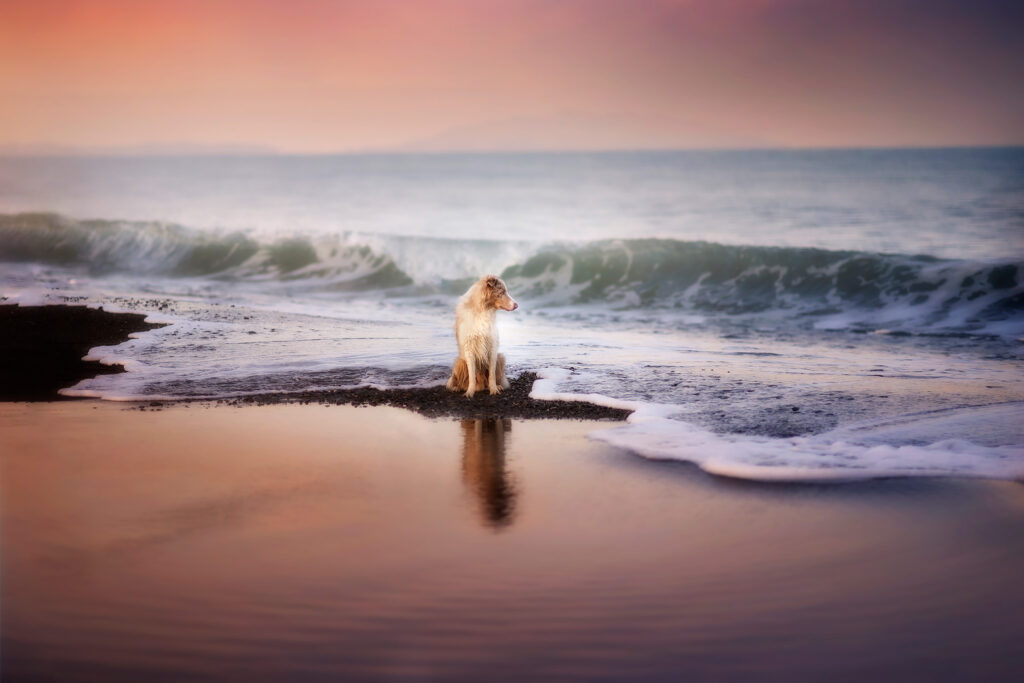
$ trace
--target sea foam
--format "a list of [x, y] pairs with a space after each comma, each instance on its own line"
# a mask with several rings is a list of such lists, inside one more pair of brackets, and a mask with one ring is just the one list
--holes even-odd
[[[530, 397], [542, 400], [584, 401], [633, 411], [623, 426], [592, 432], [589, 437], [654, 460], [687, 461], [714, 475], [765, 482], [838, 482], [891, 477], [960, 477], [1024, 480], [1024, 448], [1014, 445], [984, 446], [962, 439], [949, 438], [923, 444], [873, 443], [872, 437], [884, 431], [885, 424], [875, 430], [847, 428], [813, 436], [782, 439], [715, 433], [672, 416], [684, 411], [682, 406], [618, 400], [602, 395], [558, 392], [558, 384], [569, 376], [569, 370], [551, 368], [540, 371]], [[900, 422], [905, 433], [913, 432], [912, 424], [934, 424], [937, 415], [890, 418], [887, 423]], [[955, 416], [962, 423], [978, 422], [986, 417], [986, 410], [958, 409]], [[1023, 411], [1024, 403], [997, 407], [1004, 411]], [[969, 424], [960, 424], [966, 433], [970, 433]]]

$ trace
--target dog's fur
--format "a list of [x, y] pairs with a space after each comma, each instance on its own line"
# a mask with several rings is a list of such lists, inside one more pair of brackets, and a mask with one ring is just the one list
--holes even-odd
[[481, 390], [486, 386], [492, 395], [510, 386], [505, 376], [505, 357], [498, 352], [499, 339], [495, 319], [497, 310], [513, 311], [519, 306], [509, 295], [505, 284], [498, 276], [488, 275], [478, 280], [460, 299], [456, 307], [455, 333], [460, 355], [455, 361], [447, 386], [451, 391], [465, 391], [466, 397], [472, 397], [477, 390]]

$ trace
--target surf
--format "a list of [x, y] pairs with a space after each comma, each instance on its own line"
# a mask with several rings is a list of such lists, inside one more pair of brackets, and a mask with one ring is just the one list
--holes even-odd
[[158, 221], [80, 220], [52, 213], [0, 214], [0, 262], [40, 264], [83, 272], [92, 276], [125, 275], [141, 278], [202, 279], [262, 289], [269, 293], [324, 292], [375, 294], [396, 298], [459, 294], [482, 273], [497, 272], [532, 309], [580, 307], [603, 311], [654, 312], [669, 318], [692, 314], [719, 319], [769, 320], [796, 327], [919, 333], [961, 333], [1018, 337], [1024, 334], [1024, 262], [1015, 259], [959, 260], [931, 256], [798, 247], [742, 246], [671, 239], [613, 239], [571, 243], [550, 243], [361, 235], [353, 231], [313, 235], [293, 234], [270, 239], [241, 232], [200, 230]]

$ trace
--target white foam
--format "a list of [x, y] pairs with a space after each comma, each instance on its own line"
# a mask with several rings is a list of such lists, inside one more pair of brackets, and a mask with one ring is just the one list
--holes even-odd
[[[855, 437], [847, 430], [806, 437], [797, 437], [785, 439], [716, 434], [680, 419], [669, 419], [685, 409], [681, 406], [619, 400], [597, 394], [560, 393], [556, 388], [570, 376], [568, 369], [551, 368], [540, 371], [530, 396], [540, 400], [586, 401], [594, 404], [635, 411], [627, 418], [627, 425], [590, 433], [590, 437], [651, 459], [691, 462], [710, 474], [757, 481], [794, 482], [834, 482], [893, 477], [960, 477], [1024, 480], [1024, 448], [1014, 445], [983, 446], [961, 439], [947, 438], [924, 444], [875, 443], [872, 430], [863, 428]], [[961, 422], [970, 420], [970, 409], [960, 409]], [[981, 419], [990, 420], [993, 410], [979, 412]], [[902, 422], [904, 430], [913, 419], [909, 417]], [[923, 418], [934, 422], [933, 414]]]
[[559, 384], [567, 379], [572, 374], [568, 369], [560, 368], [544, 368], [536, 371], [538, 378], [534, 383], [529, 396], [537, 400], [560, 401], [582, 401], [605, 407], [632, 411], [631, 417], [636, 416], [665, 417], [681, 410], [678, 406], [637, 401], [617, 399], [600, 394], [592, 393], [565, 393], [556, 391]]
[[710, 473], [722, 476], [760, 481], [833, 482], [892, 477], [964, 477], [1002, 479], [1024, 479], [1024, 449], [1013, 446], [985, 447], [960, 439], [948, 439], [921, 446], [859, 443], [836, 440], [828, 434], [811, 437], [776, 439], [716, 434], [680, 420], [631, 416], [626, 426], [592, 433], [591, 437], [652, 459], [689, 461]]

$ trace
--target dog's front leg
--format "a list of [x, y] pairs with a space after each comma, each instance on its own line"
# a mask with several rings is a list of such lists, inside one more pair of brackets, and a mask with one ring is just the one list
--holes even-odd
[[488, 388], [490, 395], [498, 394], [502, 389], [498, 384], [498, 361], [497, 344], [491, 346], [489, 359]]
[[506, 363], [504, 354], [499, 353], [497, 356], [497, 364], [495, 368], [494, 373], [497, 377], [496, 381], [502, 389], [510, 389], [510, 383], [506, 377], [505, 368]]
[[470, 357], [466, 359], [468, 375], [468, 387], [465, 396], [471, 398], [475, 394], [477, 381], [477, 366], [475, 358]]

